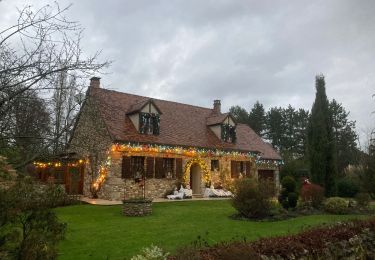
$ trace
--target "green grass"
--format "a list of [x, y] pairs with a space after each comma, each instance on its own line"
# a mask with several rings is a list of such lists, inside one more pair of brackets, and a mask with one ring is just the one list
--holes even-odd
[[129, 258], [139, 252], [141, 248], [153, 244], [161, 246], [171, 252], [180, 246], [187, 245], [201, 236], [210, 243], [215, 243], [227, 240], [244, 238], [252, 240], [262, 237], [284, 235], [290, 233], [295, 233], [309, 226], [313, 226], [325, 223], [330, 223], [357, 217], [356, 216], [318, 215], [302, 217], [276, 222], [261, 222], [233, 220], [228, 217], [236, 212], [231, 206], [229, 201], [191, 201], [183, 202], [153, 203], [153, 215], [145, 217], [126, 217], [121, 215], [122, 206], [105, 206], [79, 205], [60, 208], [55, 209], [61, 221], [68, 223], [68, 228], [65, 240], [59, 244], [59, 259], [120, 259]]

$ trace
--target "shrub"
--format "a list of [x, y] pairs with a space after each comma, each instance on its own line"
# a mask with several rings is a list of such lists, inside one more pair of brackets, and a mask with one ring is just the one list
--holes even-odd
[[320, 208], [324, 199], [324, 190], [321, 186], [314, 184], [307, 184], [309, 185], [304, 185], [301, 189], [300, 195], [303, 203], [304, 202], [311, 203], [311, 206], [315, 208]]
[[283, 178], [281, 182], [283, 188], [289, 192], [294, 192], [296, 188], [296, 182], [293, 177], [289, 176], [287, 176]]
[[41, 197], [44, 198], [46, 206], [53, 208], [55, 207], [64, 206], [75, 204], [77, 204], [80, 202], [72, 197], [71, 197], [67, 194], [62, 186], [51, 183], [49, 183], [44, 189], [42, 192], [45, 194]]
[[357, 203], [359, 207], [365, 208], [369, 206], [371, 199], [370, 195], [367, 193], [360, 192], [362, 193], [358, 193], [355, 198]]
[[[282, 190], [278, 199], [281, 205], [286, 209], [291, 208], [295, 208], [298, 200], [298, 196], [295, 192], [296, 187], [296, 183], [293, 177], [289, 176], [287, 176], [282, 179], [281, 184], [282, 182]], [[292, 200], [290, 202], [289, 199], [289, 195], [292, 194], [291, 196]]]
[[275, 188], [273, 182], [266, 180], [261, 180], [257, 181], [249, 178], [240, 179], [235, 182], [235, 193], [232, 202], [233, 207], [243, 216], [247, 218], [263, 218], [269, 216], [271, 211], [272, 205], [271, 199], [273, 196]]
[[347, 177], [338, 181], [337, 186], [338, 196], [341, 197], [348, 197], [353, 198], [358, 193], [360, 188], [359, 187], [358, 183], [353, 180], [353, 179]]
[[335, 214], [344, 214], [348, 212], [348, 203], [345, 199], [338, 197], [330, 197], [332, 198], [328, 198], [324, 203], [324, 210], [330, 213]]
[[288, 195], [288, 201], [289, 207], [294, 208], [297, 206], [298, 196], [298, 194], [294, 192], [290, 192]]
[[30, 178], [25, 178], [18, 181], [17, 183], [6, 190], [0, 191], [0, 205], [1, 209], [0, 220], [0, 254], [7, 255], [11, 259], [55, 259], [57, 256], [57, 244], [64, 236], [67, 224], [59, 222], [54, 212], [50, 209], [49, 194], [45, 190], [41, 190], [39, 186], [32, 182]]

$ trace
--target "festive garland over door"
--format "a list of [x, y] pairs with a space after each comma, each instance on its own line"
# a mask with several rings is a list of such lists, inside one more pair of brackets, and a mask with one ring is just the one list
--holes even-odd
[[203, 173], [203, 178], [205, 182], [205, 183], [209, 183], [211, 179], [210, 172], [207, 165], [201, 158], [197, 157], [190, 160], [185, 164], [184, 170], [183, 181], [185, 184], [189, 184], [190, 182], [190, 169], [193, 164], [196, 163], [200, 166], [201, 170]]

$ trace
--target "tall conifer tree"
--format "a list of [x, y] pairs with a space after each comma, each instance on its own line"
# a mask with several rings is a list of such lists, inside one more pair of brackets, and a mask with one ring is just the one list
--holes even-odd
[[337, 169], [335, 159], [335, 145], [332, 126], [332, 116], [329, 109], [329, 102], [326, 95], [324, 75], [318, 75], [316, 78], [316, 97], [311, 112], [308, 128], [308, 152], [312, 181], [321, 185], [324, 186], [325, 190], [326, 196], [331, 196], [335, 194], [335, 179], [337, 175]]
[[250, 109], [249, 116], [249, 124], [252, 129], [260, 136], [263, 137], [266, 125], [266, 117], [264, 108], [262, 104], [258, 101], [256, 101], [256, 102], [251, 110]]

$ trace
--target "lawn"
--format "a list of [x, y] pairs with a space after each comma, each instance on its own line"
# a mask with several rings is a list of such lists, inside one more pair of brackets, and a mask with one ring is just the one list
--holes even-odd
[[171, 252], [178, 247], [189, 244], [200, 236], [210, 243], [216, 243], [220, 241], [235, 239], [244, 239], [253, 240], [261, 237], [282, 235], [297, 232], [307, 227], [349, 219], [356, 216], [320, 215], [302, 217], [276, 222], [261, 222], [233, 220], [228, 217], [236, 212], [231, 206], [229, 201], [191, 201], [183, 202], [153, 203], [153, 215], [145, 217], [125, 217], [121, 215], [121, 205], [115, 206], [105, 206], [79, 205], [60, 208], [55, 209], [61, 221], [68, 223], [68, 228], [65, 240], [59, 244], [59, 259], [122, 259], [126, 259], [138, 253], [141, 248], [152, 244], [159, 245]]

